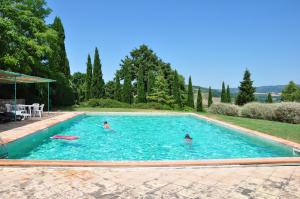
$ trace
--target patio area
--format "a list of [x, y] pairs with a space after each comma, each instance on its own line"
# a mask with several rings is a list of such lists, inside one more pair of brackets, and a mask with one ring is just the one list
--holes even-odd
[[300, 198], [300, 166], [252, 166], [250, 167], [238, 167], [194, 168], [190, 167], [176, 168], [93, 168], [70, 168], [40, 167], [22, 168], [4, 167], [0, 168], [0, 198], [6, 199], [9, 198], [70, 198], [74, 199], [111, 198], [166, 198], [170, 199], [175, 198], [247, 198], [288, 198], [295, 199]]
[[56, 112], [50, 112], [48, 113], [44, 113], [42, 117], [32, 117], [25, 120], [18, 121], [14, 121], [6, 123], [0, 123], [0, 137], [2, 132], [25, 126], [36, 122], [46, 120], [53, 117], [58, 116], [64, 113]]

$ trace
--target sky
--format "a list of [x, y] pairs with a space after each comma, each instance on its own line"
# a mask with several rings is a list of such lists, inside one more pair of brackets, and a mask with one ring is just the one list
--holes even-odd
[[103, 74], [106, 82], [113, 79], [115, 71], [120, 67], [121, 60], [133, 49], [143, 44], [148, 45], [161, 58], [166, 62], [171, 63], [172, 67], [178, 70], [187, 79], [191, 74], [194, 85], [206, 87], [220, 88], [223, 80], [232, 87], [237, 87], [242, 79], [244, 71], [247, 67], [252, 74], [255, 86], [287, 84], [291, 79], [300, 84], [300, 0], [294, 0], [169, 0], [86, 0], [82, 1], [76, 0], [47, 0], [49, 6], [53, 11], [47, 19], [47, 23], [52, 23], [55, 16], [59, 16], [62, 20], [65, 29], [66, 39], [66, 48], [72, 73], [77, 72], [85, 72], [87, 57], [89, 53], [93, 56], [95, 47], [99, 48]]

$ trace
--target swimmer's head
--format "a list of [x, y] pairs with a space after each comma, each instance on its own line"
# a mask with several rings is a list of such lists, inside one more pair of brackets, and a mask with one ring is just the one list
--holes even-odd
[[108, 122], [106, 121], [104, 121], [104, 125], [108, 124]]

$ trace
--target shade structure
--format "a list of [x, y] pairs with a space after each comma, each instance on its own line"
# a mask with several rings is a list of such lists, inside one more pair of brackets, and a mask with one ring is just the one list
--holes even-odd
[[15, 82], [18, 83], [40, 83], [55, 82], [55, 80], [44, 78], [39, 77], [35, 76], [26, 75], [24, 74], [13, 72], [8, 71], [0, 70], [0, 83], [7, 84], [14, 84]]
[[[49, 101], [50, 88], [49, 84], [52, 82], [55, 82], [55, 80], [33, 76], [23, 74], [19, 73], [1, 70], [0, 71], [0, 84], [14, 84], [14, 103], [15, 107], [16, 107], [16, 103], [17, 89], [16, 85], [19, 84], [38, 83], [47, 83], [48, 89], [48, 112], [49, 114], [50, 99]], [[16, 119], [16, 108], [15, 109], [15, 121]]]

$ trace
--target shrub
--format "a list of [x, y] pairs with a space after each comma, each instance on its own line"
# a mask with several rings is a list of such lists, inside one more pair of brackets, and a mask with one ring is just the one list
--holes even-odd
[[112, 108], [129, 108], [130, 106], [129, 104], [117, 101], [118, 100], [108, 99], [91, 99], [89, 100], [83, 105], [93, 107]]
[[172, 107], [171, 107], [167, 105], [154, 102], [151, 102], [147, 103], [142, 103], [132, 104], [131, 108], [132, 106], [132, 108], [145, 109], [149, 109], [164, 110], [172, 110]]
[[300, 122], [300, 103], [292, 102], [283, 102], [279, 104], [279, 105], [275, 111], [275, 113], [277, 120], [283, 122], [299, 124]]
[[233, 116], [238, 116], [239, 114], [239, 107], [235, 105], [231, 104], [221, 103], [215, 103], [217, 104], [212, 104], [209, 109], [208, 111], [211, 113], [218, 114]]
[[278, 105], [276, 104], [270, 104], [254, 102], [253, 103], [249, 103], [245, 105], [241, 108], [241, 116], [244, 117], [256, 119], [275, 120], [276, 118], [275, 111]]

